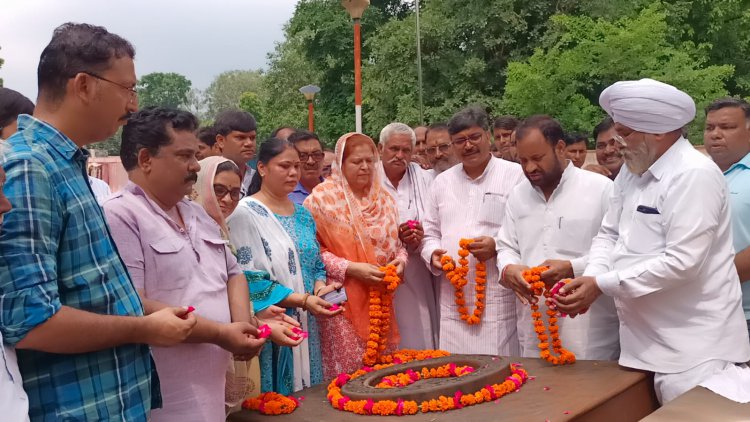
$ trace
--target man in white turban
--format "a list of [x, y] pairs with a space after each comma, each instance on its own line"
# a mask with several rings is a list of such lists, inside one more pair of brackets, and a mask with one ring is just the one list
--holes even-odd
[[[734, 364], [750, 360], [750, 344], [742, 310], [740, 285], [733, 261], [734, 256], [726, 184], [720, 170], [682, 136], [682, 130], [695, 116], [695, 105], [690, 96], [672, 86], [650, 79], [615, 83], [602, 92], [599, 103], [615, 122], [616, 140], [620, 144], [625, 164], [615, 181], [609, 209], [593, 242], [584, 276], [570, 282], [555, 299], [560, 310], [574, 316], [584, 311], [602, 293], [614, 297], [620, 321], [621, 365], [654, 372], [655, 391], [663, 404], [702, 383], [720, 394], [728, 394], [712, 382], [715, 376], [736, 391], [743, 385], [735, 376], [747, 369]], [[739, 394], [729, 395], [734, 400], [745, 401], [750, 399]]]

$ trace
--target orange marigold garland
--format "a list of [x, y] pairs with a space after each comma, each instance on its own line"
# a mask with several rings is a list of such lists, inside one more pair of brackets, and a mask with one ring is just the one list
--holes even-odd
[[383, 281], [384, 286], [372, 286], [369, 290], [369, 331], [368, 338], [366, 342], [365, 353], [362, 360], [364, 365], [371, 366], [381, 361], [381, 355], [386, 351], [388, 335], [390, 331], [390, 321], [393, 293], [401, 282], [394, 264], [379, 268], [385, 275]]
[[[415, 414], [419, 412], [444, 411], [455, 409], [495, 400], [519, 389], [528, 379], [528, 373], [518, 364], [510, 364], [512, 374], [502, 383], [487, 386], [470, 394], [465, 394], [458, 390], [452, 397], [441, 396], [436, 399], [421, 402], [400, 400], [396, 401], [388, 400], [375, 401], [371, 399], [365, 400], [353, 400], [342, 394], [342, 388], [347, 382], [373, 370], [377, 370], [389, 367], [396, 363], [386, 364], [363, 368], [351, 374], [342, 373], [328, 385], [327, 399], [335, 409], [341, 410], [363, 415], [395, 415], [399, 416]], [[403, 354], [404, 350], [393, 355], [402, 353], [398, 359], [407, 362], [417, 357], [417, 353], [421, 353], [423, 357], [429, 358], [449, 355], [446, 351], [412, 351], [408, 354]], [[435, 352], [431, 357], [430, 352]]]
[[273, 392], [266, 392], [256, 397], [246, 399], [242, 404], [242, 409], [256, 410], [265, 415], [275, 415], [292, 413], [298, 407], [298, 401], [294, 397], [286, 396]]
[[471, 315], [469, 314], [464, 293], [463, 288], [468, 282], [467, 277], [469, 270], [468, 266], [469, 262], [468, 257], [470, 253], [467, 246], [473, 243], [473, 239], [460, 239], [458, 252], [459, 258], [459, 266], [456, 266], [455, 261], [447, 254], [442, 256], [441, 260], [442, 268], [451, 284], [455, 290], [455, 300], [461, 319], [469, 325], [474, 325], [479, 324], [485, 307], [486, 287], [486, 264], [478, 261], [475, 267], [476, 271], [475, 284], [475, 307]]
[[[549, 327], [547, 329], [549, 336], [545, 333], [545, 328], [543, 319], [537, 303], [532, 303], [531, 306], [534, 328], [540, 342], [538, 346], [540, 350], [540, 357], [554, 365], [570, 364], [575, 363], [575, 355], [568, 350], [562, 347], [562, 343], [559, 337], [559, 328], [557, 325], [557, 312], [548, 308], [546, 312], [548, 316]], [[541, 279], [541, 273], [548, 269], [546, 267], [535, 267], [523, 272], [523, 277], [526, 282], [530, 284], [532, 292], [535, 296], [545, 296], [547, 305], [550, 306], [550, 299], [562, 285], [566, 284], [570, 280], [564, 280], [557, 283], [553, 289], [546, 289], [545, 283]], [[549, 341], [551, 337], [551, 346], [556, 356], [549, 351], [550, 345]]]
[[418, 373], [410, 369], [404, 372], [384, 377], [381, 380], [375, 387], [387, 389], [392, 388], [398, 388], [407, 386], [421, 380], [433, 378], [439, 378], [460, 377], [468, 374], [474, 372], [474, 368], [470, 366], [458, 366], [453, 363], [449, 363], [436, 368], [429, 369], [424, 366]]

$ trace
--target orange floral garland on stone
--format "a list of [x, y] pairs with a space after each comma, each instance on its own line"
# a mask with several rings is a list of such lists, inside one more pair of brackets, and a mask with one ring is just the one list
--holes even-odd
[[384, 377], [381, 380], [375, 387], [385, 389], [405, 387], [420, 380], [435, 378], [439, 378], [460, 377], [474, 372], [474, 368], [470, 366], [458, 366], [453, 363], [449, 363], [436, 368], [429, 369], [424, 367], [418, 372], [410, 370], [396, 374]]
[[370, 366], [382, 361], [381, 356], [385, 351], [387, 344], [388, 335], [390, 328], [390, 321], [393, 293], [399, 285], [401, 281], [395, 265], [388, 265], [379, 269], [386, 274], [383, 280], [384, 286], [371, 286], [369, 289], [369, 332], [364, 355], [362, 359], [363, 365]]
[[460, 258], [458, 268], [455, 264], [453, 258], [446, 254], [442, 256], [441, 261], [442, 268], [451, 284], [455, 290], [455, 300], [461, 319], [469, 325], [475, 325], [479, 324], [485, 307], [486, 287], [486, 264], [478, 261], [475, 267], [476, 271], [475, 284], [475, 308], [470, 316], [467, 307], [463, 287], [468, 283], [467, 276], [469, 271], [468, 264], [469, 264], [468, 257], [470, 253], [467, 246], [473, 243], [473, 239], [460, 239], [458, 254]]
[[298, 406], [298, 401], [294, 398], [290, 396], [289, 397], [273, 392], [266, 392], [256, 397], [246, 399], [242, 404], [242, 409], [256, 410], [265, 415], [291, 414]]
[[[441, 412], [496, 400], [512, 392], [518, 391], [528, 379], [528, 373], [517, 364], [510, 364], [512, 375], [501, 383], [487, 386], [471, 394], [464, 394], [458, 390], [453, 397], [440, 396], [436, 399], [421, 402], [400, 400], [396, 401], [388, 400], [375, 401], [371, 399], [365, 400], [353, 400], [342, 394], [342, 388], [346, 383], [371, 371], [389, 367], [396, 363], [389, 363], [361, 369], [351, 374], [342, 373], [328, 385], [327, 399], [335, 409], [363, 415], [380, 415], [384, 416], [393, 415], [412, 415], [420, 412], [424, 413], [437, 411]], [[440, 350], [432, 351], [409, 351], [413, 353], [398, 356], [399, 363], [411, 361], [417, 356], [431, 358], [449, 355], [449, 353]], [[393, 357], [402, 352], [391, 355], [394, 362], [398, 359]]]
[[[543, 319], [537, 303], [532, 303], [531, 306], [534, 328], [540, 342], [538, 346], [540, 350], [540, 357], [554, 365], [574, 364], [576, 359], [574, 354], [568, 350], [562, 347], [562, 343], [559, 337], [559, 328], [557, 325], [557, 312], [548, 308], [546, 312], [548, 316], [549, 326], [547, 330], [549, 331], [549, 337], [545, 332], [545, 328]], [[532, 293], [536, 296], [544, 295], [547, 299], [547, 303], [549, 306], [549, 300], [553, 294], [553, 289], [546, 289], [546, 285], [541, 279], [541, 273], [547, 270], [547, 267], [534, 267], [522, 273], [524, 280], [531, 285]], [[553, 352], [558, 356], [552, 355], [549, 349], [550, 343], [547, 343], [551, 335], [552, 345]], [[566, 280], [561, 283], [566, 283], [570, 280]]]

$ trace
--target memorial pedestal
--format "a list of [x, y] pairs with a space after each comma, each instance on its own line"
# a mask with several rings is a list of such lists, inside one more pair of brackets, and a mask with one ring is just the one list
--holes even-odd
[[289, 422], [293, 421], [316, 422], [360, 421], [381, 422], [449, 422], [540, 421], [621, 422], [638, 421], [653, 412], [658, 406], [653, 390], [652, 378], [645, 373], [621, 368], [616, 362], [596, 361], [578, 361], [574, 365], [555, 367], [539, 359], [523, 358], [510, 358], [511, 362], [521, 362], [530, 375], [536, 378], [527, 382], [520, 391], [506, 396], [495, 402], [485, 403], [453, 411], [424, 413], [408, 416], [362, 416], [333, 409], [326, 399], [327, 383], [298, 392], [295, 397], [304, 396], [304, 401], [291, 415], [265, 416], [253, 411], [242, 411], [229, 416], [227, 422]]

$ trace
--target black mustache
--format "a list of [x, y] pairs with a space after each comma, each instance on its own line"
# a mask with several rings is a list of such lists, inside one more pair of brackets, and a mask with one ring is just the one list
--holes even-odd
[[197, 182], [197, 177], [198, 177], [197, 173], [191, 173], [185, 178], [185, 182], [190, 182], [188, 181]]

